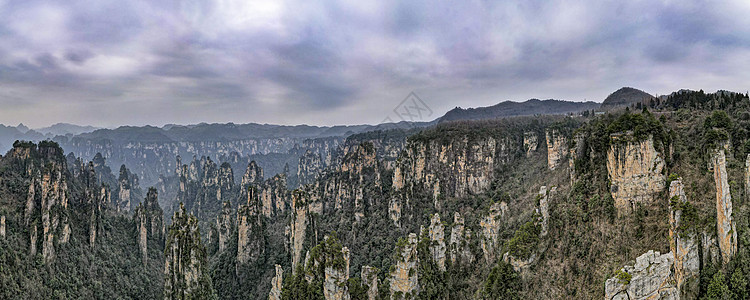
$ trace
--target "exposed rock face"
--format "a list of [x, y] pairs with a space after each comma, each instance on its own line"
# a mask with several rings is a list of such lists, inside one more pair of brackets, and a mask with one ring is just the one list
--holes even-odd
[[260, 211], [260, 200], [256, 191], [254, 188], [250, 188], [246, 204], [239, 207], [237, 214], [238, 240], [238, 250], [237, 254], [238, 266], [244, 264], [256, 261], [262, 254], [265, 248], [265, 225], [263, 217]]
[[507, 204], [503, 202], [491, 204], [489, 215], [480, 221], [480, 226], [482, 229], [482, 234], [481, 247], [483, 251], [485, 260], [488, 262], [493, 262], [497, 258], [499, 233], [502, 219], [504, 217], [507, 210]]
[[259, 189], [263, 215], [270, 218], [278, 213], [283, 213], [287, 207], [287, 203], [284, 201], [288, 198], [286, 175], [284, 174], [278, 174], [271, 178], [270, 178], [263, 183]]
[[411, 141], [407, 147], [406, 153], [400, 157], [400, 162], [396, 164], [393, 177], [393, 187], [396, 192], [407, 190], [406, 197], [414, 187], [420, 187], [427, 191], [435, 191], [435, 185], [439, 184], [439, 192], [447, 196], [461, 197], [469, 193], [475, 194], [483, 192], [489, 186], [494, 170], [495, 164], [507, 161], [511, 154], [511, 142], [507, 140], [498, 141], [491, 137], [471, 141], [466, 137], [462, 139], [454, 139], [447, 143], [434, 140], [429, 142]]
[[0, 216], [0, 237], [5, 238], [6, 236], [6, 219], [5, 215], [1, 215], [3, 216]]
[[275, 275], [272, 279], [271, 284], [271, 289], [269, 293], [269, 300], [281, 300], [282, 287], [283, 283], [283, 270], [280, 265], [276, 264], [275, 267]]
[[393, 222], [396, 227], [400, 227], [400, 221], [402, 210], [401, 203], [400, 199], [396, 198], [392, 198], [389, 203], [389, 216], [390, 218]]
[[115, 211], [121, 213], [129, 213], [134, 201], [137, 201], [139, 194], [138, 179], [137, 175], [133, 174], [123, 165], [121, 165], [118, 181], [118, 201], [115, 205]]
[[538, 137], [537, 133], [532, 131], [533, 132], [525, 132], [524, 135], [524, 139], [523, 143], [524, 145], [524, 149], [526, 152], [526, 157], [530, 157], [537, 149], [538, 147]]
[[239, 199], [247, 199], [248, 194], [248, 190], [251, 186], [255, 186], [257, 189], [263, 182], [263, 171], [261, 167], [257, 165], [256, 161], [251, 161], [248, 165], [244, 174], [240, 182]]
[[670, 270], [673, 263], [674, 257], [672, 253], [662, 254], [651, 250], [646, 253], [638, 257], [634, 266], [626, 266], [620, 271], [629, 274], [631, 280], [627, 280], [627, 276], [621, 276], [625, 279], [619, 278], [616, 276], [607, 280], [605, 284], [605, 300], [614, 300], [669, 299], [679, 299], [679, 294], [677, 288], [673, 285], [674, 279]]
[[39, 153], [51, 167], [45, 167], [41, 174], [40, 184], [41, 208], [42, 244], [42, 254], [46, 263], [55, 259], [55, 243], [66, 243], [70, 235], [70, 230], [67, 215], [62, 213], [68, 206], [68, 188], [67, 181], [65, 177], [66, 166], [66, 162], [63, 156], [62, 151], [59, 147], [51, 146], [43, 147], [40, 142]]
[[471, 236], [471, 232], [469, 229], [465, 229], [463, 217], [457, 212], [455, 212], [454, 217], [453, 226], [451, 230], [451, 234], [449, 246], [451, 261], [454, 263], [469, 263], [473, 262], [474, 258], [469, 248], [469, 243]]
[[527, 273], [531, 266], [536, 260], [536, 253], [532, 253], [528, 258], [524, 259], [516, 257], [507, 252], [503, 254], [502, 260], [512, 265], [514, 271], [519, 272], [523, 277]]
[[210, 278], [206, 272], [206, 250], [201, 241], [197, 218], [186, 212], [184, 206], [180, 204], [180, 207], [174, 214], [166, 243], [166, 255], [164, 275], [164, 299], [216, 299]]
[[232, 210], [230, 201], [225, 201], [221, 212], [217, 219], [218, 240], [219, 252], [223, 252], [226, 248], [227, 244], [229, 240], [232, 229]]
[[670, 207], [670, 249], [674, 256], [674, 276], [676, 281], [676, 285], [682, 296], [690, 298], [696, 298], [699, 286], [698, 283], [700, 267], [699, 246], [697, 235], [693, 232], [686, 231], [681, 230], [680, 225], [683, 213], [683, 207], [687, 201], [684, 192], [681, 178], [671, 182], [669, 191]]
[[152, 246], [157, 246], [157, 249], [161, 249], [164, 241], [165, 230], [163, 218], [163, 211], [158, 203], [158, 194], [156, 189], [152, 187], [148, 190], [147, 195], [143, 202], [137, 205], [135, 211], [134, 218], [137, 225], [139, 234], [138, 241], [144, 266], [145, 266], [148, 260], [148, 245], [150, 239]]
[[708, 265], [712, 264], [719, 263], [721, 254], [716, 239], [715, 235], [707, 232], [702, 232], [701, 237], [702, 261], [702, 265]]
[[216, 198], [220, 203], [233, 200], [231, 192], [234, 186], [234, 178], [233, 171], [229, 163], [223, 162], [218, 171], [217, 178], [218, 176], [217, 184], [218, 186], [216, 192], [217, 193]]
[[712, 156], [714, 171], [714, 175], [716, 190], [717, 231], [719, 247], [721, 252], [722, 261], [727, 264], [737, 252], [737, 234], [732, 214], [732, 202], [729, 185], [727, 178], [725, 150], [719, 146], [719, 149], [715, 150]]
[[[539, 191], [538, 197], [539, 201], [538, 206], [539, 204], [539, 208], [542, 218], [541, 226], [542, 224], [541, 235], [546, 236], [548, 231], [549, 209], [549, 196], [554, 192], [551, 190], [548, 195], [546, 186], [542, 186]], [[556, 188], [554, 187], [551, 188], [554, 189]]]
[[586, 148], [585, 143], [585, 135], [580, 132], [575, 135], [574, 139], [574, 143], [575, 143], [571, 149], [569, 149], [569, 155], [568, 159], [569, 163], [569, 168], [570, 180], [572, 186], [577, 179], [577, 175], [575, 167], [576, 160], [583, 155]]
[[307, 226], [308, 202], [308, 195], [301, 191], [295, 191], [292, 195], [292, 218], [290, 234], [290, 240], [293, 272], [295, 271], [296, 265], [300, 263], [302, 249], [305, 238], [305, 234]]
[[614, 134], [610, 136], [610, 147], [607, 154], [607, 166], [609, 178], [611, 182], [611, 191], [618, 213], [624, 213], [632, 211], [638, 203], [645, 203], [653, 201], [658, 194], [664, 189], [666, 179], [663, 173], [664, 161], [662, 154], [655, 150], [652, 135], [640, 142], [635, 141], [631, 132], [623, 134]]
[[431, 220], [431, 224], [429, 228], [429, 237], [431, 241], [430, 251], [433, 259], [436, 263], [438, 267], [441, 271], [445, 271], [446, 249], [444, 234], [444, 227], [441, 221], [438, 213], [433, 215]]
[[362, 266], [361, 273], [361, 280], [362, 284], [367, 290], [367, 300], [373, 300], [377, 299], [378, 293], [378, 288], [379, 280], [377, 275], [378, 273], [378, 269], [374, 267], [368, 266]]
[[560, 166], [565, 156], [568, 152], [567, 139], [562, 133], [557, 130], [553, 129], [549, 129], [545, 131], [546, 135], [547, 148], [548, 152], [548, 169], [553, 170]]
[[340, 254], [343, 256], [344, 264], [340, 266], [327, 264], [324, 271], [325, 275], [324, 288], [324, 297], [328, 300], [346, 300], [350, 299], [347, 283], [349, 276], [349, 251], [347, 247], [343, 247]]
[[323, 163], [322, 163], [320, 155], [308, 149], [299, 159], [298, 172], [297, 171], [298, 182], [300, 186], [308, 184], [313, 183], [316, 178], [323, 168]]
[[395, 249], [399, 252], [398, 260], [395, 265], [395, 269], [391, 272], [390, 289], [391, 298], [393, 299], [395, 294], [399, 294], [408, 299], [407, 295], [415, 297], [419, 294], [419, 289], [417, 266], [418, 261], [417, 252], [417, 234], [411, 233], [408, 237], [407, 243], [400, 248]]

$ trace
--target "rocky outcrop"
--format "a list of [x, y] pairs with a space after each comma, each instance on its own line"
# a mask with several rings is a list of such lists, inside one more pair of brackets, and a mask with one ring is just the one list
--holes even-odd
[[398, 295], [404, 298], [415, 297], [419, 294], [419, 288], [417, 266], [418, 262], [417, 251], [417, 235], [412, 232], [404, 243], [399, 242], [396, 249], [397, 253], [397, 260], [394, 268], [390, 275], [390, 291], [391, 299], [397, 298]]
[[607, 280], [605, 284], [605, 300], [634, 300], [657, 299], [679, 299], [679, 294], [677, 289], [674, 284], [674, 279], [670, 270], [674, 261], [674, 257], [672, 253], [662, 254], [651, 250], [636, 259], [635, 265], [631, 266], [626, 266], [617, 272], [614, 277]]
[[286, 174], [281, 173], [276, 175], [262, 183], [262, 184], [259, 188], [261, 202], [262, 212], [264, 216], [269, 217], [275, 216], [276, 214], [285, 212], [287, 206], [286, 199], [288, 198], [287, 181]]
[[246, 204], [239, 207], [237, 214], [238, 244], [237, 255], [238, 267], [243, 264], [255, 262], [263, 253], [265, 248], [265, 225], [264, 218], [260, 211], [260, 200], [256, 191], [254, 188], [250, 188]]
[[226, 162], [221, 164], [218, 170], [217, 179], [216, 199], [221, 203], [228, 201], [234, 200], [233, 197], [232, 192], [234, 185], [234, 178], [233, 171], [230, 164]]
[[271, 289], [269, 293], [269, 300], [281, 300], [282, 287], [283, 283], [283, 270], [280, 265], [276, 264], [275, 267], [275, 275], [271, 281]]
[[377, 299], [378, 295], [378, 286], [379, 282], [378, 273], [378, 269], [374, 267], [368, 266], [362, 266], [361, 270], [361, 274], [360, 278], [363, 286], [366, 290], [367, 300], [373, 300]]
[[464, 220], [460, 213], [456, 212], [455, 211], [454, 216], [449, 245], [449, 250], [452, 263], [473, 263], [474, 257], [469, 248], [469, 242], [471, 238], [471, 229], [465, 229]]
[[696, 217], [689, 214], [695, 214], [694, 209], [687, 200], [684, 192], [681, 178], [671, 182], [669, 190], [670, 207], [670, 249], [674, 256], [674, 277], [676, 281], [676, 286], [680, 292], [681, 296], [688, 298], [696, 298], [699, 286], [698, 283], [700, 268], [699, 245], [699, 240], [694, 228], [687, 227], [695, 224], [686, 224], [686, 222], [693, 222], [696, 220], [684, 220], [683, 215], [688, 214], [687, 219]]
[[301, 255], [307, 227], [308, 201], [308, 195], [302, 191], [297, 190], [292, 193], [292, 212], [290, 234], [290, 239], [293, 273], [297, 265], [300, 263]]
[[565, 156], [568, 152], [567, 138], [559, 131], [555, 129], [548, 129], [544, 132], [546, 133], [546, 137], [548, 160], [548, 169], [553, 170], [560, 166]]
[[206, 250], [201, 241], [197, 218], [186, 212], [184, 205], [180, 205], [179, 209], [174, 214], [166, 242], [164, 277], [164, 299], [216, 299], [210, 278], [207, 273]]
[[663, 154], [656, 151], [652, 135], [641, 141], [637, 141], [631, 132], [620, 134], [614, 134], [610, 136], [610, 147], [607, 153], [607, 166], [609, 178], [611, 182], [610, 190], [619, 214], [633, 211], [637, 203], [648, 203], [653, 202], [660, 192], [664, 190], [666, 180], [663, 170], [665, 166]]
[[132, 174], [123, 164], [120, 169], [118, 181], [118, 200], [115, 204], [115, 211], [119, 213], [128, 213], [131, 211], [131, 207], [135, 204], [139, 196], [141, 195], [137, 175]]
[[446, 270], [445, 264], [446, 258], [446, 248], [444, 231], [444, 227], [441, 221], [438, 212], [432, 216], [431, 222], [428, 233], [431, 243], [430, 249], [431, 255], [433, 259], [441, 272]]
[[263, 170], [253, 159], [248, 165], [243, 176], [242, 177], [240, 182], [239, 199], [247, 199], [248, 195], [248, 189], [252, 186], [259, 188], [263, 182]]
[[229, 201], [225, 201], [222, 210], [217, 219], [216, 223], [218, 234], [218, 251], [223, 252], [226, 248], [229, 241], [233, 226], [232, 219], [233, 221], [232, 214], [233, 210]]
[[479, 222], [482, 229], [481, 247], [483, 251], [485, 260], [488, 262], [494, 262], [498, 255], [499, 249], [497, 249], [499, 240], [499, 231], [502, 223], [502, 219], [505, 215], [507, 211], [507, 205], [504, 201], [499, 203], [493, 203], [490, 207], [489, 214]]
[[717, 223], [717, 237], [723, 263], [728, 263], [737, 252], [737, 234], [733, 217], [732, 199], [729, 184], [727, 178], [726, 161], [725, 150], [720, 147], [713, 151], [712, 158], [714, 172], [714, 176], [716, 188], [716, 209], [717, 213], [716, 217]]
[[548, 230], [548, 221], [550, 216], [549, 213], [549, 199], [556, 189], [556, 187], [552, 187], [548, 194], [546, 186], [542, 186], [540, 189], [537, 197], [539, 202], [539, 211], [541, 215], [541, 235], [546, 237]]
[[158, 194], [156, 189], [152, 187], [148, 190], [147, 195], [143, 202], [137, 205], [134, 214], [134, 219], [138, 227], [138, 242], [141, 253], [144, 266], [148, 263], [148, 248], [149, 240], [151, 241], [151, 245], [161, 249], [164, 241], [165, 230], [163, 216], [163, 211], [159, 205], [158, 200]]
[[343, 247], [341, 250], [341, 255], [343, 260], [343, 264], [330, 263], [326, 264], [324, 271], [325, 275], [324, 286], [324, 297], [328, 300], [348, 300], [350, 297], [348, 290], [347, 282], [349, 278], [349, 260], [350, 254], [347, 247]]
[[323, 170], [323, 163], [321, 159], [320, 155], [308, 149], [299, 159], [299, 162], [297, 174], [298, 182], [300, 186], [313, 183], [317, 177], [319, 173]]
[[536, 153], [536, 151], [538, 147], [538, 136], [536, 132], [531, 131], [529, 132], [525, 132], [524, 135], [523, 145], [526, 155], [527, 158], [532, 156], [535, 151]]
[[5, 215], [1, 215], [3, 216], [0, 216], [0, 236], [1, 238], [5, 238], [6, 236], [6, 219]]
[[403, 190], [407, 191], [406, 196], [416, 187], [432, 192], [436, 189], [434, 185], [438, 184], [439, 193], [448, 196], [461, 197], [469, 193], [475, 194], [480, 193], [487, 189], [494, 174], [495, 164], [507, 161], [510, 156], [512, 146], [509, 139], [497, 140], [491, 137], [471, 140], [467, 137], [442, 142], [437, 140], [423, 141], [418, 140], [410, 141], [406, 151], [400, 158], [394, 169], [393, 182], [394, 191], [398, 192]]
[[575, 166], [576, 160], [584, 154], [585, 148], [585, 136], [581, 131], [575, 134], [574, 140], [574, 144], [569, 150], [568, 163], [569, 161], [569, 171], [571, 187], [577, 179], [577, 175]]
[[39, 148], [39, 153], [41, 157], [45, 158], [48, 165], [41, 173], [40, 184], [40, 199], [42, 235], [42, 254], [45, 262], [49, 262], [55, 259], [55, 246], [57, 243], [66, 244], [71, 234], [66, 211], [68, 207], [68, 196], [69, 194], [67, 181], [65, 177], [66, 171], [66, 162], [63, 156], [61, 149], [55, 145], [48, 145], [43, 147], [41, 142]]

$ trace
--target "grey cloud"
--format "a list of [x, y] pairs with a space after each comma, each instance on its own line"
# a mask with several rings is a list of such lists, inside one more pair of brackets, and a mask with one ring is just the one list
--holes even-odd
[[[621, 85], [650, 88], [666, 94], [676, 86], [706, 89], [747, 89], [738, 73], [750, 66], [750, 36], [750, 23], [740, 16], [750, 14], [750, 6], [738, 0], [718, 3], [704, 1], [654, 2], [587, 1], [579, 4], [560, 1], [380, 1], [376, 3], [348, 3], [336, 1], [237, 2], [248, 7], [228, 7], [232, 1], [77, 1], [62, 2], [34, 0], [0, 3], [0, 86], [13, 86], [13, 92], [0, 93], [0, 103], [14, 103], [13, 109], [0, 111], [0, 119], [13, 123], [21, 122], [18, 109], [43, 111], [49, 101], [64, 101], [71, 105], [57, 106], [59, 119], [48, 122], [77, 122], [65, 116], [90, 116], [91, 125], [113, 121], [106, 112], [125, 111], [133, 115], [121, 118], [125, 122], [160, 124], [173, 122], [153, 113], [139, 114], [139, 110], [171, 108], [170, 118], [180, 122], [191, 118], [180, 115], [197, 110], [205, 120], [244, 122], [317, 122], [323, 119], [355, 124], [372, 113], [372, 101], [389, 96], [396, 104], [411, 90], [423, 91], [440, 108], [467, 107], [510, 99], [523, 100], [537, 92], [564, 100], [601, 99]], [[62, 28], [45, 28], [46, 20], [19, 19], [15, 15], [32, 12], [53, 13]], [[708, 67], [725, 72], [704, 74]], [[33, 29], [59, 30], [59, 35]], [[390, 107], [377, 108], [386, 116]]]

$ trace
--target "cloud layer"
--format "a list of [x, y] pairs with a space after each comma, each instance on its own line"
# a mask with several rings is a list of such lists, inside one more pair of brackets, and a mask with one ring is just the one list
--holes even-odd
[[439, 115], [451, 108], [490, 105], [501, 101], [540, 98], [600, 101], [620, 86], [633, 86], [651, 93], [667, 93], [681, 88], [747, 90], [750, 67], [750, 4], [746, 1], [550, 1], [296, 1], [215, 0], [211, 1], [16, 1], [0, 0], [0, 123], [43, 126], [62, 121], [101, 126], [211, 122], [309, 123], [317, 125], [379, 123], [413, 90]]

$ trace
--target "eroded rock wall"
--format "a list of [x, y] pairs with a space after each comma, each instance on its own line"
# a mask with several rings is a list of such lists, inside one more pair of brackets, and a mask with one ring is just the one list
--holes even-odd
[[737, 252], [737, 234], [733, 217], [732, 199], [729, 185], [727, 177], [726, 158], [724, 147], [720, 147], [714, 151], [712, 157], [714, 172], [714, 177], [716, 188], [716, 201], [717, 239], [721, 253], [722, 261], [727, 264]]
[[665, 189], [666, 178], [663, 172], [665, 166], [663, 155], [654, 148], [654, 142], [651, 136], [642, 141], [636, 141], [631, 133], [610, 135], [610, 147], [607, 153], [607, 166], [609, 178], [611, 182], [610, 190], [619, 214], [633, 211], [638, 203], [649, 203], [654, 201], [656, 196]]

